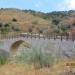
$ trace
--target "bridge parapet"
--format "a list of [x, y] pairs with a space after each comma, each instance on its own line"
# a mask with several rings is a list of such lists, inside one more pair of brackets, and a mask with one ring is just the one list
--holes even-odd
[[74, 37], [70, 37], [66, 35], [62, 36], [63, 35], [59, 36], [61, 35], [51, 34], [52, 35], [39, 34], [27, 33], [15, 33], [17, 34], [7, 35], [9, 34], [0, 35], [0, 39], [9, 39], [13, 38], [11, 39], [16, 38], [22, 37], [25, 38], [37, 38], [41, 39], [39, 38], [48, 39], [59, 39], [63, 40], [64, 39], [69, 40], [67, 39], [74, 40], [75, 40], [75, 38]]

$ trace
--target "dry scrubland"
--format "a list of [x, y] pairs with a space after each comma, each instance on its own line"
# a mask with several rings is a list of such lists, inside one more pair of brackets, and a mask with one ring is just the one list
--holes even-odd
[[75, 26], [75, 11], [69, 10], [71, 11], [60, 11], [56, 12], [55, 10], [55, 12], [51, 12], [47, 13], [39, 12], [31, 10], [23, 10], [17, 9], [13, 8], [15, 9], [11, 8], [7, 8], [9, 9], [0, 9], [0, 23], [4, 23], [7, 25], [4, 27], [8, 27], [6, 29], [8, 28], [8, 31], [12, 31], [10, 30], [16, 31], [20, 31], [18, 30], [26, 32], [41, 33], [50, 34], [50, 32], [61, 33], [61, 32], [65, 33], [72, 28], [74, 28]]
[[[1, 57], [3, 56], [0, 56], [0, 75], [74, 75], [72, 74], [67, 74], [65, 73], [69, 73], [71, 69], [74, 73], [75, 69], [75, 66], [69, 65], [72, 67], [66, 66], [66, 63], [75, 63], [75, 61], [71, 60], [66, 60], [60, 61], [57, 63], [53, 63], [56, 61], [52, 60], [56, 58], [54, 57], [53, 57], [49, 54], [45, 54], [44, 52], [44, 54], [39, 50], [37, 48], [38, 52], [37, 53], [36, 48], [33, 49], [31, 53], [29, 52], [24, 54], [24, 53], [19, 57], [18, 57], [17, 61], [20, 63], [15, 63], [14, 61], [14, 57], [13, 60], [11, 59], [12, 61], [7, 60], [5, 56]], [[74, 27], [75, 25], [75, 11], [73, 14], [73, 11], [71, 15], [71, 13], [67, 13], [70, 15], [66, 15], [66, 16], [59, 12], [60, 14], [57, 13], [55, 16], [56, 11], [52, 16], [51, 18], [51, 14], [50, 17], [50, 19], [47, 15], [48, 19], [46, 18], [45, 20], [45, 16], [43, 19], [41, 16], [37, 16], [40, 14], [36, 13], [38, 14], [34, 16], [31, 12], [24, 12], [20, 10], [12, 9], [1, 9], [0, 12], [0, 22], [5, 23], [6, 23], [15, 27], [18, 27], [22, 29], [20, 30], [27, 32], [29, 29], [29, 32], [32, 32], [33, 29], [33, 32], [38, 32], [39, 29], [39, 31], [41, 30], [47, 32], [49, 27], [49, 30], [52, 30], [50, 29], [54, 30], [51, 27], [53, 24], [53, 28], [58, 32], [59, 28], [61, 28], [59, 29], [63, 31], [65, 30], [65, 31], [66, 33], [66, 29], [63, 29], [65, 28], [64, 27], [69, 29], [71, 28], [70, 26]], [[16, 19], [16, 21], [13, 21], [13, 19]], [[52, 19], [53, 19], [54, 23], [52, 23]], [[29, 62], [27, 65], [27, 61]], [[26, 52], [29, 51], [28, 49]], [[53, 16], [55, 18], [52, 18]], [[68, 27], [65, 26], [69, 25], [68, 26]], [[9, 36], [11, 34], [10, 32]]]
[[[22, 53], [22, 55], [16, 57], [15, 54], [15, 53], [6, 60], [0, 56], [0, 75], [73, 75], [72, 73], [70, 74], [70, 71], [75, 72], [75, 60], [71, 60], [65, 59], [67, 60], [61, 60], [55, 61], [53, 60], [54, 58], [50, 56], [47, 55], [49, 54], [45, 54], [41, 53], [41, 52], [38, 48], [38, 52], [37, 53], [36, 49], [32, 50], [31, 52], [32, 53], [28, 52], [28, 50]], [[70, 63], [69, 64], [69, 65], [66, 64]], [[69, 73], [69, 74], [65, 74], [68, 73]]]
[[[16, 27], [18, 27], [23, 31], [27, 32], [29, 29], [33, 29], [33, 33], [34, 32], [36, 31], [36, 33], [38, 28], [39, 30], [42, 29], [42, 30], [47, 29], [49, 24], [50, 24], [50, 22], [38, 16], [35, 16], [29, 12], [27, 12], [27, 13], [20, 10], [12, 9], [3, 9], [5, 10], [0, 10], [0, 21], [4, 23], [9, 23], [7, 24], [14, 25]], [[16, 21], [15, 22], [11, 20], [16, 19]]]
[[49, 69], [45, 68], [37, 70], [34, 69], [33, 66], [29, 65], [21, 64], [7, 64], [3, 66], [1, 66], [0, 70], [0, 74], [3, 75], [49, 75], [48, 72], [49, 74]]
[[[16, 64], [12, 63], [6, 64], [2, 66], [0, 66], [0, 75], [68, 75], [63, 73], [68, 72], [71, 70], [74, 72], [75, 72], [75, 65], [74, 67], [70, 66], [72, 67], [66, 66], [66, 63], [75, 63], [75, 61], [65, 61], [63, 62], [59, 62], [59, 63], [54, 65], [54, 66], [50, 68], [46, 68], [36, 69], [35, 70], [34, 65], [22, 64]], [[70, 75], [72, 75], [71, 73]]]

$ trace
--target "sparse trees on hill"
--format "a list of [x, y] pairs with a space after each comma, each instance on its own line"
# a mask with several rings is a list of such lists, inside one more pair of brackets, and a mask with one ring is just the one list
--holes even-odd
[[19, 27], [12, 26], [11, 29], [12, 30], [17, 32], [21, 30], [20, 29]]
[[0, 23], [0, 32], [3, 34], [9, 32], [14, 31], [18, 32], [16, 31], [20, 31], [20, 28], [17, 26], [12, 26], [12, 24], [10, 23], [4, 23], [6, 24]]
[[3, 26], [8, 27], [9, 27], [9, 24], [7, 23]]
[[1, 34], [2, 33], [10, 32], [10, 28], [9, 24], [5, 23], [7, 24], [2, 25], [4, 24], [0, 25], [1, 29], [0, 27]]

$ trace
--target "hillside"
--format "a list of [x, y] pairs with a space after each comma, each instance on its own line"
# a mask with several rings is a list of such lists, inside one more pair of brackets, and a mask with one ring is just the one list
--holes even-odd
[[10, 27], [11, 25], [13, 30], [14, 28], [12, 27], [20, 28], [21, 31], [29, 32], [27, 31], [32, 32], [40, 32], [38, 31], [47, 29], [50, 23], [50, 21], [48, 21], [38, 16], [34, 16], [31, 12], [23, 12], [22, 10], [14, 9], [1, 9], [0, 12], [0, 22], [2, 23], [6, 23], [10, 25]]
[[55, 12], [57, 11], [53, 12], [47, 13], [32, 11], [34, 10], [24, 10], [9, 8], [3, 9], [5, 8], [1, 8], [0, 11], [0, 24], [0, 29], [2, 29], [2, 32], [5, 28], [3, 30], [1, 27], [4, 27], [2, 26], [1, 25], [3, 25], [8, 28], [5, 30], [10, 31], [21, 31], [26, 32], [41, 33], [47, 33], [49, 34], [50, 32], [61, 33], [61, 32], [65, 33], [69, 30], [75, 27], [75, 11], [72, 10], [68, 11], [61, 11]]

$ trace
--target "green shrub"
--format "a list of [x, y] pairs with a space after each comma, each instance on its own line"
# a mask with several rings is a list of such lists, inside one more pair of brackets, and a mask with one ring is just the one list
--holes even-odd
[[36, 20], [32, 22], [32, 24], [37, 25], [38, 23], [38, 21]]
[[28, 30], [29, 33], [32, 33], [33, 31], [32, 27], [31, 29], [30, 27]]
[[49, 51], [47, 53], [47, 51], [42, 49], [42, 47], [40, 48], [35, 48], [37, 47], [33, 48], [32, 55], [31, 59], [32, 63], [35, 63], [35, 65], [37, 68], [38, 66], [36, 66], [37, 63], [39, 66], [40, 68], [45, 67], [50, 67], [52, 65], [53, 59], [54, 59], [52, 55]]
[[30, 48], [32, 49], [26, 49], [21, 51], [21, 54], [16, 56], [17, 63], [18, 62], [23, 63], [27, 63], [34, 64], [35, 68], [49, 67], [51, 66], [54, 60], [54, 58], [50, 52], [48, 51], [47, 53], [47, 51], [42, 49], [42, 46], [41, 48], [35, 47]]
[[0, 50], [0, 65], [2, 65], [6, 63], [7, 61], [7, 59], [9, 55], [9, 53], [3, 50]]
[[13, 17], [12, 21], [15, 22], [18, 20], [14, 18]]
[[1, 65], [5, 64], [7, 60], [5, 56], [0, 56], [0, 63]]

